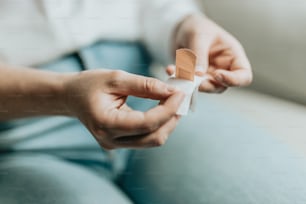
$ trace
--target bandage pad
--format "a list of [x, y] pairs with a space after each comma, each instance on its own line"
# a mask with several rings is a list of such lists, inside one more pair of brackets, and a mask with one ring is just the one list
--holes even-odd
[[180, 49], [176, 50], [176, 78], [180, 79], [191, 80], [189, 81], [194, 81], [195, 72], [196, 64], [196, 60], [197, 58], [195, 54], [192, 50], [188, 49]]

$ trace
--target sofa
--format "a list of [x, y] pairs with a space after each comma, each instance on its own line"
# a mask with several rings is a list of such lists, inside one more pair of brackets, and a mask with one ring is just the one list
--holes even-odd
[[281, 142], [286, 144], [299, 153], [302, 157], [306, 156], [306, 42], [305, 38], [306, 34], [306, 1], [300, 0], [291, 1], [287, 0], [273, 0], [269, 1], [259, 0], [254, 1], [234, 0], [198, 0], [198, 2], [206, 14], [238, 38], [245, 48], [251, 62], [254, 74], [254, 83], [249, 87], [245, 89], [232, 89], [221, 95], [208, 95], [202, 94], [200, 97], [212, 99], [217, 101], [227, 108], [238, 113], [244, 118], [252, 123], [256, 127], [272, 135]]

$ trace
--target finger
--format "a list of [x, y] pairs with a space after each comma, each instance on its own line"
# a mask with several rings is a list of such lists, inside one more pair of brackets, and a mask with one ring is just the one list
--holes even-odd
[[142, 135], [131, 137], [119, 138], [114, 141], [114, 145], [121, 148], [146, 148], [159, 146], [164, 145], [172, 131], [174, 130], [178, 122], [179, 118], [180, 117], [174, 116], [169, 120], [164, 125], [154, 132], [147, 135]]
[[228, 88], [224, 86], [219, 84], [213, 83], [211, 83], [213, 82], [209, 80], [205, 80], [200, 84], [199, 89], [200, 92], [213, 93], [222, 93]]
[[[166, 69], [166, 74], [167, 72], [168, 76], [171, 76], [175, 74], [175, 69], [177, 68], [173, 65], [169, 65]], [[195, 72], [196, 75], [199, 76], [204, 76], [205, 72], [202, 70], [204, 70], [201, 66], [197, 66]]]
[[208, 70], [207, 68], [205, 73], [204, 70], [205, 69], [201, 66], [196, 66], [195, 72], [195, 76], [196, 75], [201, 77], [205, 75], [205, 74]]
[[173, 87], [157, 79], [128, 73], [123, 71], [114, 71], [109, 82], [109, 86], [112, 93], [120, 95], [132, 95], [138, 97], [154, 99], [159, 100], [164, 99], [168, 97], [173, 94], [177, 90]]
[[176, 65], [169, 65], [168, 67], [167, 65], [166, 72], [169, 76], [171, 76], [175, 74], [176, 67], [174, 66]]
[[232, 71], [222, 70], [216, 70], [214, 73], [214, 78], [219, 82], [228, 86], [237, 86], [237, 87], [241, 86], [245, 86], [249, 85], [252, 81], [252, 74], [251, 70], [247, 69], [239, 69], [237, 70]]
[[233, 60], [231, 68], [230, 68], [232, 71], [245, 70], [245, 74], [248, 75], [249, 79], [252, 79], [252, 71], [250, 63], [242, 47], [240, 49], [235, 51], [236, 53], [234, 54], [235, 56], [234, 60]]
[[211, 63], [212, 65], [221, 69], [224, 69], [229, 70], [231, 68], [234, 58], [234, 56], [232, 55], [229, 55], [225, 56], [219, 56], [211, 60]]
[[146, 112], [134, 111], [123, 111], [116, 109], [104, 114], [104, 117], [101, 122], [104, 126], [103, 129], [111, 130], [117, 130], [117, 134], [113, 137], [121, 137], [133, 135], [138, 134], [150, 133], [161, 127], [165, 123], [171, 118], [176, 115], [176, 112], [184, 97], [184, 93], [178, 92], [168, 98], [164, 103], [157, 106], [151, 109]]
[[229, 52], [231, 50], [230, 46], [227, 45], [223, 43], [218, 43], [220, 44], [213, 45], [209, 51], [209, 57], [212, 58], [213, 58], [222, 54]]
[[247, 56], [244, 50], [244, 49], [237, 39], [236, 39], [229, 34], [225, 31], [224, 39], [227, 43], [231, 45], [231, 50], [230, 52], [235, 56], [235, 60], [233, 62], [232, 70], [242, 69], [246, 69], [251, 70], [251, 66]]
[[202, 67], [203, 69], [204, 74], [208, 68], [209, 62], [209, 52], [210, 48], [213, 43], [214, 40], [213, 39], [210, 35], [206, 35], [202, 33], [197, 33], [190, 41], [189, 48], [193, 50], [197, 56], [197, 66]]
[[[166, 72], [168, 76], [171, 76], [175, 74], [176, 67], [174, 65], [170, 65], [166, 68]], [[195, 72], [195, 74], [199, 76], [203, 76], [205, 73], [202, 71], [204, 70], [201, 66], [197, 66]]]

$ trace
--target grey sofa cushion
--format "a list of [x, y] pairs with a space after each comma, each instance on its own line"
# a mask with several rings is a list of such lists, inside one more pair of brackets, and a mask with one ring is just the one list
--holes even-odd
[[306, 11], [306, 1], [302, 0], [297, 0], [293, 1], [287, 0], [273, 0], [269, 1], [261, 0], [252, 1], [238, 0], [198, 0], [205, 9], [205, 13], [232, 33], [242, 42], [250, 58], [255, 75], [252, 87], [257, 90], [296, 101], [300, 103], [306, 104]]

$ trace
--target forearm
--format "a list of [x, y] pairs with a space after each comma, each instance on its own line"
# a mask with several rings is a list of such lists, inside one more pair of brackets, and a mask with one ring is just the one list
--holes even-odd
[[34, 116], [45, 115], [65, 115], [69, 116], [70, 114], [65, 104], [65, 99], [64, 82], [71, 74], [63, 74], [26, 68], [14, 68], [4, 65], [0, 65], [0, 121], [2, 121], [17, 118]]

